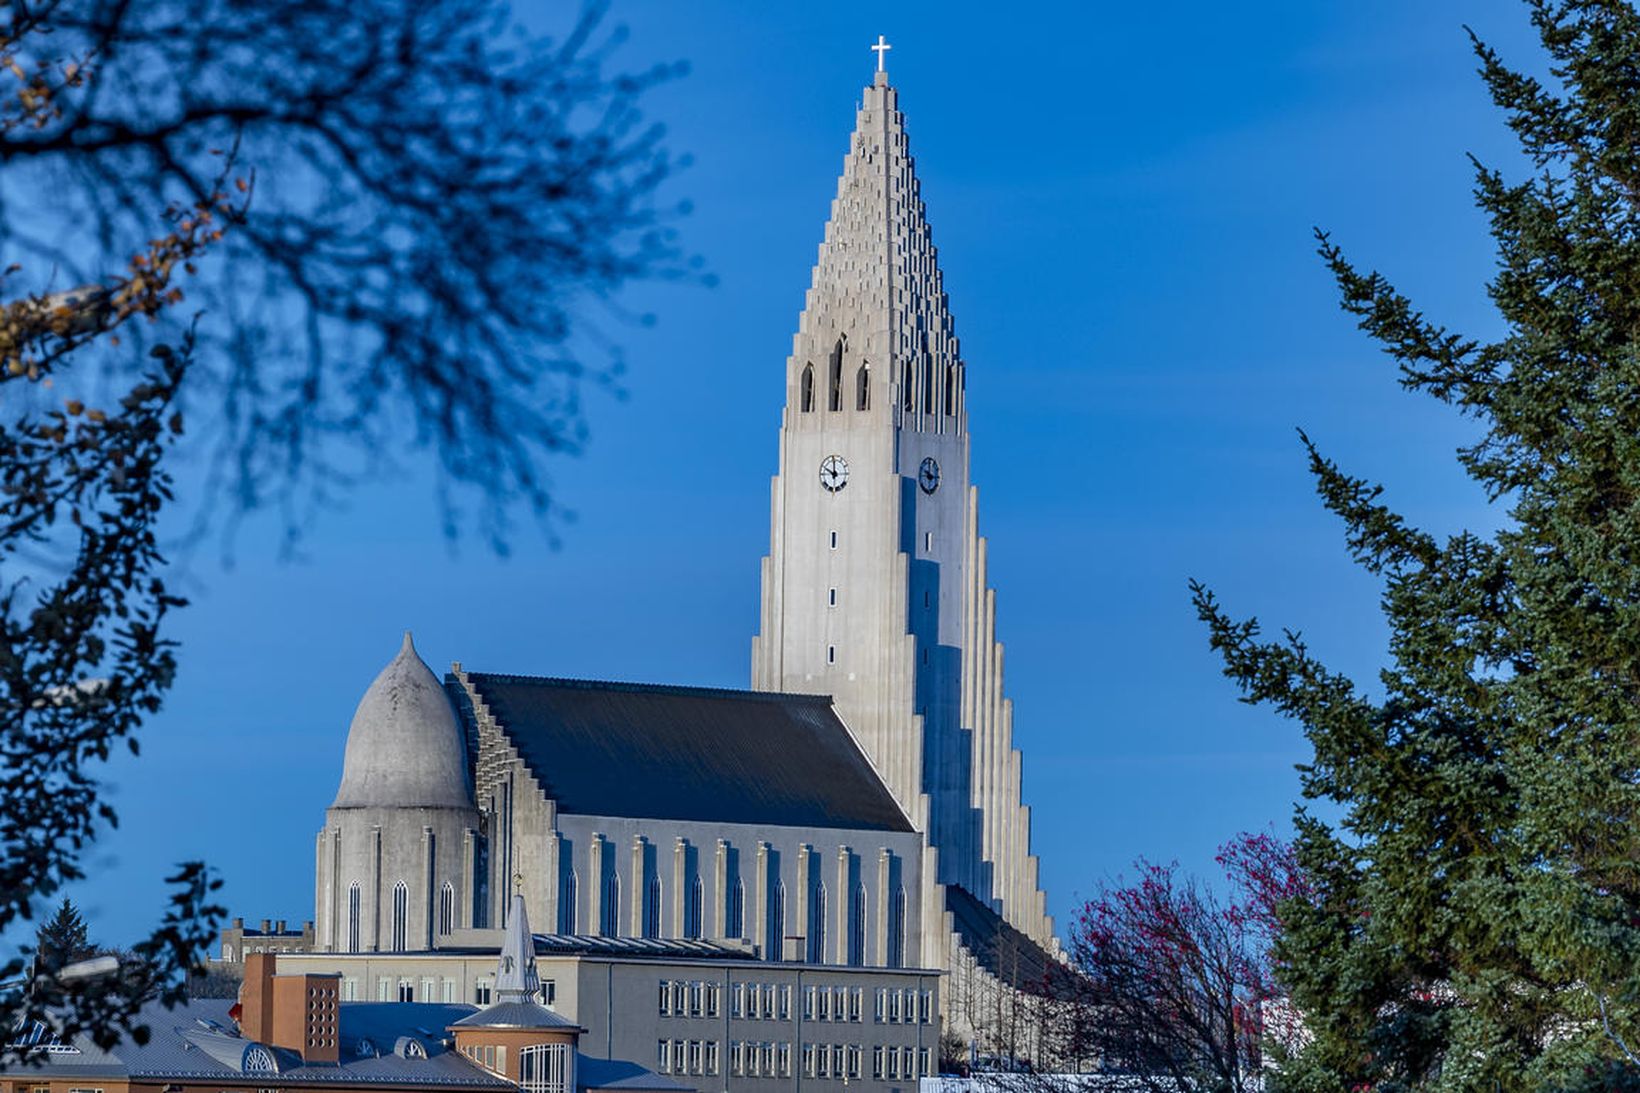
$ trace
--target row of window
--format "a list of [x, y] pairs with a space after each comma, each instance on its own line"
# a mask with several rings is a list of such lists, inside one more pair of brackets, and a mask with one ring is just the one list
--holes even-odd
[[715, 1040], [663, 1040], [658, 1041], [657, 1068], [661, 1074], [717, 1075], [720, 1071], [719, 1042]]
[[863, 997], [863, 988], [840, 986], [828, 987], [811, 985], [806, 988], [804, 999], [804, 1019], [811, 1021], [845, 1021], [858, 1022], [862, 1021]]
[[697, 981], [660, 980], [659, 985], [659, 1014], [664, 1017], [718, 1017], [720, 1012], [721, 987], [717, 983]]
[[791, 1044], [786, 1042], [733, 1041], [730, 1047], [730, 1072], [732, 1076], [751, 1077], [791, 1077]]
[[731, 1007], [731, 1016], [743, 1019], [790, 1020], [792, 987], [788, 984], [736, 983], [733, 987]]
[[879, 1023], [910, 1023], [931, 1024], [933, 1019], [933, 992], [929, 990], [877, 988], [874, 1009], [874, 1022]]
[[[391, 913], [389, 933], [389, 944], [392, 951], [402, 952], [408, 950], [408, 906], [409, 890], [407, 884], [402, 880], [395, 883], [391, 892]], [[360, 882], [355, 881], [350, 885], [348, 893], [347, 949], [351, 952], [361, 952], [364, 942], [361, 911], [362, 899]], [[445, 881], [439, 892], [437, 912], [437, 928], [439, 935], [451, 934], [455, 927], [455, 891], [452, 883]]]
[[[924, 414], [942, 413], [946, 416], [955, 415], [961, 378], [955, 363], [948, 362], [943, 369], [943, 384], [936, 390], [936, 373], [933, 358], [925, 353], [921, 362], [921, 409]], [[842, 411], [844, 402], [843, 360], [845, 341], [839, 338], [830, 355], [827, 373], [826, 406], [829, 411]], [[870, 362], [862, 362], [854, 374], [854, 404], [856, 412], [870, 409]], [[801, 412], [811, 413], [816, 409], [815, 372], [813, 362], [807, 362], [800, 378], [799, 404]], [[917, 389], [914, 383], [916, 377], [912, 361], [903, 363], [901, 381], [903, 408], [907, 413], [917, 411]]]
[[[378, 976], [376, 982], [376, 1001], [453, 1003], [458, 1001], [458, 981], [452, 978], [421, 977], [418, 984], [415, 979], [399, 976]], [[472, 1002], [477, 1005], [489, 1005], [493, 998], [493, 980], [487, 976], [475, 980]], [[340, 986], [340, 996], [342, 1001], [360, 1001], [360, 980], [356, 977], [343, 977]], [[542, 1004], [551, 1006], [555, 1001], [555, 980], [542, 980], [537, 997]]]
[[927, 1047], [920, 1048], [884, 1046], [880, 1045], [873, 1048], [873, 1060], [872, 1077], [879, 1080], [910, 1080], [935, 1074], [932, 1049]]

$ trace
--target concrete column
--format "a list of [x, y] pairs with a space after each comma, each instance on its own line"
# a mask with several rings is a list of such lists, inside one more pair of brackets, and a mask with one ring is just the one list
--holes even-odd
[[714, 866], [715, 888], [712, 937], [722, 938], [727, 936], [728, 910], [730, 895], [731, 879], [728, 875], [727, 864], [729, 845], [727, 841], [721, 838], [717, 840]]
[[459, 927], [470, 929], [473, 925], [476, 891], [477, 831], [470, 828], [464, 831], [462, 851], [462, 886], [459, 895], [460, 904], [457, 920]]
[[645, 859], [646, 837], [640, 834], [634, 837], [632, 844], [630, 873], [632, 878], [630, 904], [630, 937], [642, 937], [647, 897]]
[[542, 894], [542, 903], [545, 920], [543, 924], [552, 932], [559, 932], [562, 925], [561, 901], [564, 893], [564, 872], [561, 866], [561, 839], [558, 831], [549, 829], [544, 840], [545, 873], [538, 881], [537, 888]]
[[424, 825], [422, 831], [422, 856], [420, 886], [421, 895], [420, 910], [422, 921], [420, 930], [416, 930], [414, 922], [406, 922], [407, 939], [414, 937], [420, 938], [423, 951], [430, 951], [433, 947], [435, 902], [436, 898], [435, 870], [436, 838], [431, 825]]
[[884, 846], [880, 849], [877, 869], [877, 918], [875, 932], [874, 958], [867, 958], [878, 966], [889, 966], [889, 925], [892, 913], [894, 894], [891, 889], [891, 874], [892, 853]]
[[748, 932], [752, 937], [761, 941], [763, 945], [764, 959], [779, 960], [782, 939], [776, 938], [770, 944], [769, 871], [769, 843], [759, 840], [756, 845], [755, 856], [755, 927]]
[[586, 931], [590, 934], [603, 935], [604, 905], [606, 898], [604, 836], [596, 831], [590, 837], [588, 849], [588, 885], [586, 898], [589, 920]]
[[673, 925], [672, 936], [680, 938], [686, 936], [685, 925], [688, 904], [687, 881], [688, 840], [681, 836], [675, 839], [672, 868], [672, 911]]
[[788, 936], [801, 935], [804, 939], [804, 952], [806, 957], [810, 921], [809, 905], [813, 880], [811, 876], [813, 848], [811, 844], [804, 843], [799, 845], [796, 875], [797, 882], [796, 905], [796, 914], [797, 930], [793, 931], [791, 921], [787, 923], [786, 932]]
[[834, 918], [837, 928], [833, 946], [834, 962], [845, 966], [848, 962], [850, 932], [852, 923], [853, 890], [849, 883], [851, 859], [850, 847], [839, 844], [837, 856], [837, 896]]

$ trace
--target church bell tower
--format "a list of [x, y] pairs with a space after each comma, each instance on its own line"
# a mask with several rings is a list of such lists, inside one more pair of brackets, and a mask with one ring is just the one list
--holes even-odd
[[1029, 842], [1029, 810], [1020, 803], [1021, 761], [1011, 737], [1011, 705], [1002, 692], [1002, 649], [995, 639], [995, 595], [986, 583], [986, 543], [977, 532], [977, 492], [971, 483], [965, 371], [894, 87], [887, 81], [880, 38], [876, 78], [864, 93], [786, 369], [778, 474], [772, 482], [771, 552], [763, 562], [760, 631], [752, 643], [754, 689], [831, 694], [844, 720], [931, 847], [924, 913], [946, 912], [945, 886], [957, 885], [1038, 943], [1051, 948], [1053, 931]]

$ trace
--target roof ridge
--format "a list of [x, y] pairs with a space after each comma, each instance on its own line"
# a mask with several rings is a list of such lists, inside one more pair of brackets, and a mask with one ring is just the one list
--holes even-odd
[[[470, 679], [482, 679], [508, 683], [539, 684], [586, 690], [620, 690], [647, 693], [722, 697], [726, 698], [761, 701], [799, 701], [805, 703], [832, 705], [833, 697], [827, 694], [757, 690], [677, 684], [545, 676], [516, 673], [497, 673], [464, 669], [463, 673]], [[446, 673], [446, 682], [455, 680], [455, 673]]]

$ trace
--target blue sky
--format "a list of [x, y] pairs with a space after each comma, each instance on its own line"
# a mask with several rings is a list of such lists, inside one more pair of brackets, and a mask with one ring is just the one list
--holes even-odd
[[[591, 450], [551, 467], [562, 499], [579, 514], [556, 551], [526, 528], [504, 561], [478, 541], [445, 542], [423, 463], [320, 518], [298, 563], [279, 561], [275, 524], [252, 520], [228, 569], [204, 552], [190, 561], [192, 606], [178, 618], [183, 673], [139, 760], [109, 771], [123, 825], [97, 845], [77, 897], [103, 941], [130, 941], [159, 915], [168, 863], [203, 856], [221, 869], [231, 912], [251, 919], [312, 916], [313, 840], [336, 786], [349, 718], [361, 693], [410, 627], [426, 660], [487, 670], [745, 687], [783, 386], [783, 366], [877, 34], [894, 44], [889, 55], [968, 367], [973, 454], [1037, 849], [1057, 915], [1141, 854], [1209, 872], [1214, 848], [1238, 830], [1288, 823], [1305, 748], [1297, 727], [1235, 701], [1190, 610], [1187, 579], [1206, 579], [1232, 610], [1298, 629], [1335, 665], [1370, 677], [1385, 645], [1372, 579], [1350, 567], [1335, 525], [1316, 504], [1294, 429], [1301, 426], [1351, 471], [1386, 482], [1390, 501], [1436, 532], [1497, 522], [1451, 458], [1473, 427], [1397, 385], [1390, 365], [1338, 310], [1309, 232], [1326, 226], [1360, 263], [1385, 270], [1433, 316], [1481, 335], [1494, 330], [1482, 283], [1493, 263], [1484, 223], [1471, 206], [1468, 152], [1518, 171], [1507, 132], [1474, 75], [1465, 22], [1530, 68], [1540, 63], [1520, 4], [1429, 2], [1013, 6], [1005, 23], [989, 3], [767, 4], [617, 0], [612, 18], [629, 26], [628, 62], [686, 58], [692, 73], [653, 92], [648, 109], [694, 163], [669, 188], [696, 208], [681, 226], [720, 283], [638, 287], [622, 301], [656, 323], [610, 326], [628, 352], [627, 398], [590, 397]], [[565, 10], [545, 4], [522, 12], [535, 29], [563, 27]]]

